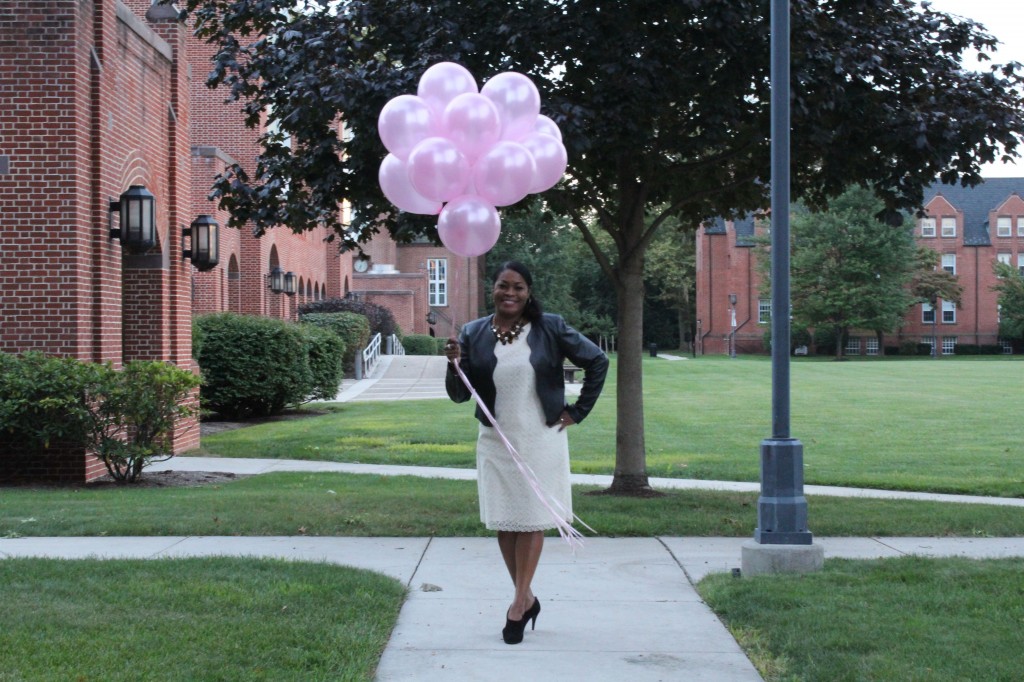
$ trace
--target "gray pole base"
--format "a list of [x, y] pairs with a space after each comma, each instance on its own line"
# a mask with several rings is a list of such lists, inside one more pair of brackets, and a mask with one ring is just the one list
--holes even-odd
[[822, 545], [808, 544], [789, 545], [775, 544], [763, 544], [751, 539], [741, 546], [741, 572], [744, 577], [766, 574], [785, 573], [807, 573], [822, 570], [824, 562], [824, 549]]

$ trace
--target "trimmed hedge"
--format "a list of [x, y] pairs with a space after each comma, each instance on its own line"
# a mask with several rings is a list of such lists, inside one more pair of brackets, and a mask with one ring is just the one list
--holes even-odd
[[441, 355], [445, 340], [427, 335], [419, 334], [408, 334], [401, 341], [407, 355]]
[[331, 400], [335, 398], [343, 378], [343, 358], [346, 347], [344, 341], [334, 332], [329, 329], [302, 323], [299, 327], [306, 339], [310, 369], [312, 376], [312, 390], [308, 399], [317, 400]]
[[978, 344], [980, 345], [971, 344], [957, 343], [954, 348], [954, 355], [999, 355], [1003, 354], [1002, 347], [998, 345]]
[[197, 357], [202, 373], [201, 403], [204, 408], [229, 418], [244, 418], [274, 414], [291, 405], [303, 402], [313, 392], [314, 378], [310, 365], [307, 338], [298, 325], [279, 320], [228, 313], [217, 313], [195, 317], [194, 322], [202, 336], [201, 350]]
[[[403, 335], [390, 310], [380, 305], [348, 298], [335, 298], [306, 304], [299, 307], [299, 315], [302, 320], [311, 315], [329, 313], [353, 313], [363, 316], [369, 323], [369, 336], [379, 333], [385, 338], [393, 334], [402, 339]], [[365, 348], [365, 342], [359, 346]]]
[[356, 354], [366, 347], [371, 336], [371, 327], [366, 317], [358, 313], [346, 312], [334, 313], [310, 313], [301, 315], [299, 320], [303, 323], [330, 330], [338, 336], [345, 346], [344, 355], [344, 371], [350, 373], [354, 371]]

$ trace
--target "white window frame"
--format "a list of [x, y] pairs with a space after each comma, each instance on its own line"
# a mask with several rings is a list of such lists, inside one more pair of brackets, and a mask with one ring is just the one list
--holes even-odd
[[921, 319], [923, 324], [934, 324], [934, 316], [935, 312], [930, 303], [922, 302], [922, 315]]
[[948, 272], [954, 275], [956, 274], [956, 254], [942, 254], [942, 268]]
[[1012, 237], [1012, 224], [1010, 216], [999, 216], [997, 219], [996, 233], [998, 237]]
[[955, 354], [955, 349], [957, 342], [957, 336], [943, 336], [941, 350], [943, 355], [951, 355]]
[[447, 258], [427, 258], [428, 285], [428, 305], [431, 307], [448, 307], [447, 272]]
[[935, 218], [923, 218], [921, 221], [921, 237], [932, 238], [936, 237], [936, 222]]
[[1013, 346], [1010, 340], [1000, 338], [999, 343], [1001, 348], [1002, 354], [1007, 355], [1012, 355], [1013, 351]]
[[1011, 254], [1008, 252], [997, 252], [997, 262], [1005, 264], [1010, 265]]
[[1024, 217], [1017, 217], [1017, 237], [1024, 237]]
[[877, 337], [868, 337], [866, 340], [866, 355], [871, 356], [877, 356], [879, 353], [879, 343]]
[[942, 315], [941, 322], [944, 324], [956, 324], [956, 306], [954, 302], [944, 300], [942, 303]]
[[926, 337], [922, 337], [920, 343], [929, 345], [931, 348], [930, 354], [934, 352], [935, 344], [935, 337], [928, 336]]
[[1017, 259], [1017, 263], [1018, 271], [1024, 276], [1024, 252], [1020, 252], [1022, 253], [1018, 253]]
[[861, 355], [861, 341], [860, 337], [854, 337], [852, 336], [847, 338], [847, 342], [843, 352], [847, 355]]
[[941, 220], [941, 237], [947, 238], [956, 237], [956, 217], [943, 217]]
[[771, 321], [771, 299], [758, 299], [758, 324], [769, 324]]

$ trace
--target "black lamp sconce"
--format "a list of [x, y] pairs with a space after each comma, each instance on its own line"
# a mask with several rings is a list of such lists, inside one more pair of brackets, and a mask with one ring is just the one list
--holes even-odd
[[[111, 201], [109, 205], [108, 219], [109, 235], [111, 239], [119, 239], [125, 249], [137, 253], [143, 253], [156, 245], [155, 224], [155, 196], [141, 185], [133, 185], [120, 196], [118, 201]], [[119, 227], [113, 228], [113, 216], [115, 212], [119, 213], [120, 219]]]
[[200, 271], [207, 271], [219, 264], [219, 226], [210, 215], [201, 214], [191, 224], [182, 230], [183, 242], [182, 258], [191, 260], [193, 266]]

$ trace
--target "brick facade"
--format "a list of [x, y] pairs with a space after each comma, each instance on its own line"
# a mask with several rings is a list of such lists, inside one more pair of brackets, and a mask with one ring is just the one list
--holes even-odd
[[[181, 192], [192, 184], [190, 169], [177, 161], [189, 155], [187, 74], [177, 66], [188, 36], [181, 24], [158, 17], [149, 22], [139, 17], [150, 5], [137, 0], [127, 5], [117, 0], [12, 0], [0, 13], [0, 156], [6, 157], [0, 177], [0, 313], [3, 319], [0, 350], [10, 352], [32, 350], [118, 365], [134, 359], [163, 359], [192, 370], [188, 270], [178, 257], [179, 225], [190, 213], [188, 195]], [[146, 254], [130, 254], [109, 237], [110, 204], [132, 185], [144, 185], [155, 197], [158, 245]], [[23, 468], [24, 474], [53, 479], [89, 480], [105, 472], [101, 462], [84, 453], [66, 453]], [[181, 451], [198, 445], [198, 428], [194, 422], [181, 424], [174, 438], [175, 450]], [[3, 452], [6, 462], [14, 462], [16, 453]]]
[[[916, 241], [945, 257], [940, 265], [954, 271], [963, 290], [960, 306], [954, 310], [939, 301], [933, 324], [920, 303], [911, 307], [900, 330], [883, 339], [886, 346], [895, 346], [905, 341], [931, 343], [934, 338], [941, 352], [951, 354], [956, 344], [999, 345], [997, 295], [992, 288], [996, 281], [992, 266], [999, 258], [1016, 267], [1024, 267], [1024, 178], [995, 178], [973, 188], [935, 184], [925, 193], [924, 217], [914, 221]], [[759, 227], [752, 218], [738, 221], [719, 221], [699, 228], [697, 235], [697, 285], [698, 351], [711, 354], [728, 353], [732, 329], [731, 308], [736, 308], [735, 346], [738, 352], [764, 352], [763, 337], [770, 324], [759, 320], [759, 301], [769, 295], [760, 293], [752, 238]], [[849, 354], [881, 354], [874, 332], [853, 330]], [[729, 294], [736, 294], [736, 305], [731, 307]]]

